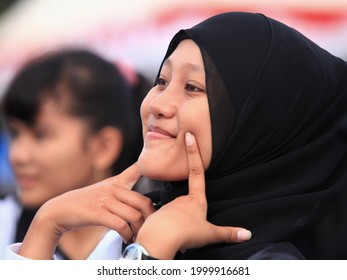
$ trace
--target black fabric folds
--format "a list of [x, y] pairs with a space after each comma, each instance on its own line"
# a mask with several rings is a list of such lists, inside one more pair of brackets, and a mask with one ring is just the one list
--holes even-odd
[[[284, 241], [295, 245], [307, 259], [347, 259], [347, 242], [343, 235], [347, 230], [346, 212], [347, 204], [347, 157], [347, 66], [345, 61], [330, 54], [295, 30], [277, 21], [260, 14], [231, 12], [212, 17], [193, 27], [177, 33], [170, 44], [166, 57], [170, 55], [182, 39], [193, 39], [201, 50], [205, 65], [207, 90], [211, 115], [213, 151], [211, 164], [206, 173], [206, 189], [208, 201], [208, 218], [213, 224], [246, 227], [254, 233], [251, 241], [239, 244], [220, 244], [188, 251], [178, 257], [194, 259], [247, 259], [271, 244]], [[161, 202], [166, 203], [178, 196], [187, 193], [187, 182], [171, 182], [161, 193]]]
[[13, 241], [18, 242], [22, 242], [29, 227], [37, 211], [37, 209], [23, 209], [17, 223], [15, 240]]

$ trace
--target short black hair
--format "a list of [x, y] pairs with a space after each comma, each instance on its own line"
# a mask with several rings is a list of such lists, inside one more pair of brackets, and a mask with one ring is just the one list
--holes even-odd
[[[67, 112], [73, 116], [84, 119], [87, 123], [91, 132], [96, 132], [106, 126], [114, 126], [123, 133], [123, 147], [121, 155], [113, 168], [116, 175], [136, 160], [142, 146], [138, 139], [141, 135], [141, 126], [138, 108], [132, 88], [115, 65], [93, 52], [85, 49], [65, 49], [38, 57], [30, 61], [23, 66], [11, 82], [3, 97], [2, 108], [5, 120], [14, 119], [20, 120], [28, 125], [34, 125], [38, 114], [44, 100], [48, 98], [58, 99], [64, 97], [68, 98]], [[64, 91], [60, 90], [61, 85], [64, 85]]]

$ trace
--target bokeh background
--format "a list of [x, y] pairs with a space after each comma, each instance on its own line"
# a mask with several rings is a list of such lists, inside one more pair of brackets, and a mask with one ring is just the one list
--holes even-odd
[[[262, 13], [279, 20], [293, 27], [335, 55], [347, 60], [347, 0], [188, 0], [129, 0], [125, 1], [107, 0], [0, 0], [0, 99], [9, 82], [20, 65], [34, 55], [68, 46], [87, 47], [111, 60], [136, 69], [150, 79], [153, 79], [171, 37], [181, 28], [187, 28], [192, 26], [205, 18], [217, 13], [229, 11], [245, 11]], [[3, 134], [0, 144], [0, 196], [12, 191], [14, 182], [7, 160], [7, 143]]]

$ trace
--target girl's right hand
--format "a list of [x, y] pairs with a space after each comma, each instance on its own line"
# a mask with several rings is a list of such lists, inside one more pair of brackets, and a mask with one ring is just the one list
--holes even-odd
[[131, 190], [134, 185], [141, 176], [135, 163], [119, 175], [107, 179], [92, 185], [65, 193], [46, 202], [38, 211], [25, 237], [18, 253], [25, 257], [33, 259], [51, 259], [61, 236], [66, 232], [80, 227], [89, 226], [104, 226], [113, 229], [119, 233], [125, 242], [129, 242], [133, 240], [144, 221], [148, 216], [154, 212], [154, 208], [150, 199], [138, 193]]

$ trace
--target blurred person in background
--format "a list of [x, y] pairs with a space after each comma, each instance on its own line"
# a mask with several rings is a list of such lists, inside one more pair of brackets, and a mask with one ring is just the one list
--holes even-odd
[[[142, 148], [141, 125], [138, 110], [143, 97], [149, 89], [149, 85], [145, 78], [128, 68], [124, 71], [124, 67], [116, 66], [91, 51], [67, 49], [44, 55], [29, 61], [16, 75], [3, 96], [2, 105], [3, 116], [10, 134], [8, 155], [18, 186], [16, 195], [9, 195], [0, 200], [0, 258], [4, 258], [4, 252], [7, 245], [22, 240], [38, 208], [46, 201], [65, 192], [95, 183], [106, 178], [117, 174], [136, 160]], [[84, 259], [92, 252], [100, 240], [110, 231], [104, 226], [88, 226], [71, 232], [60, 240], [57, 250], [57, 259]], [[127, 78], [132, 74], [132, 84]]]

